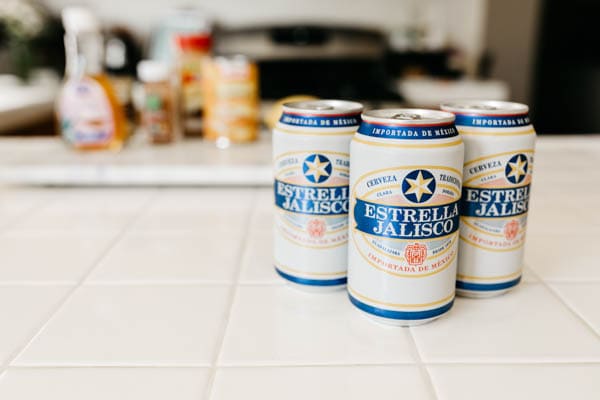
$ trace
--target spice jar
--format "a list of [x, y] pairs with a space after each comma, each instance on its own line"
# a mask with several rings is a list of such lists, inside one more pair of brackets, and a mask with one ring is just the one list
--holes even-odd
[[176, 104], [176, 96], [172, 81], [171, 71], [167, 64], [159, 61], [149, 60], [144, 60], [139, 63], [137, 67], [138, 77], [143, 84], [144, 94], [144, 99], [142, 108], [140, 114], [140, 120], [141, 126], [151, 143], [156, 144], [170, 143], [176, 139], [178, 131], [178, 116]]

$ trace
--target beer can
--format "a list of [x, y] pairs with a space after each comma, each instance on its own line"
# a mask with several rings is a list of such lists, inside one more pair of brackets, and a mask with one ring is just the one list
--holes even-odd
[[463, 157], [463, 143], [454, 125], [454, 115], [447, 112], [419, 109], [383, 109], [363, 112], [361, 125], [351, 143], [349, 268], [348, 273], [348, 294], [351, 302], [359, 309], [377, 321], [394, 325], [417, 325], [437, 318], [452, 308], [455, 292], [456, 262], [458, 246], [459, 212]]
[[455, 113], [456, 124], [465, 144], [465, 161], [464, 165], [457, 284], [457, 294], [469, 297], [489, 297], [506, 292], [518, 284], [521, 278], [530, 186], [532, 177], [536, 134], [528, 116], [528, 108], [525, 104], [497, 101], [459, 101], [441, 105], [441, 109]]
[[274, 262], [277, 273], [289, 282], [303, 289], [318, 291], [343, 287], [346, 283], [347, 263], [349, 180], [349, 149], [350, 141], [360, 122], [361, 104], [342, 100], [313, 100], [287, 103], [283, 104], [283, 112], [273, 132], [275, 221], [274, 250]]

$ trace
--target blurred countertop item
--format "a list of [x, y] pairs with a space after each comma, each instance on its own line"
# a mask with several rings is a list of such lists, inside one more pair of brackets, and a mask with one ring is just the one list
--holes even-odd
[[10, 75], [0, 75], [0, 134], [8, 133], [12, 130], [47, 120], [52, 118], [54, 107], [54, 102], [60, 87], [60, 82], [58, 76], [50, 70], [39, 70], [34, 72], [30, 82], [24, 84], [17, 77]]
[[[449, 314], [429, 324], [408, 328], [392, 328], [373, 323], [353, 309], [343, 291], [321, 294], [304, 293], [288, 287], [275, 275], [272, 266], [272, 188], [44, 188], [0, 186], [0, 313], [3, 323], [0, 333], [0, 399], [82, 400], [127, 399], [137, 400], [358, 399], [532, 400], [597, 399], [600, 388], [600, 271], [596, 249], [600, 236], [599, 191], [600, 171], [595, 166], [600, 156], [600, 136], [539, 137], [527, 237], [523, 284], [502, 297], [478, 300], [458, 298]], [[0, 166], [67, 165], [72, 169], [92, 165], [101, 155], [87, 154], [74, 157], [55, 142], [0, 140]], [[193, 165], [208, 154], [200, 145], [190, 143], [191, 154], [176, 146], [155, 151], [173, 152], [168, 164]], [[113, 160], [118, 165], [151, 165], [159, 157], [150, 150], [127, 148]], [[257, 145], [266, 168], [270, 159], [268, 142]]]

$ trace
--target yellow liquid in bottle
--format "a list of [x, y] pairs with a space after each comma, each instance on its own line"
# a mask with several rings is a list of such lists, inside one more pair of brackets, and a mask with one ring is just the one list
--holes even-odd
[[127, 138], [127, 122], [125, 117], [125, 113], [117, 98], [114, 90], [107, 76], [103, 74], [89, 76], [93, 79], [103, 88], [112, 109], [114, 128], [114, 133], [110, 141], [106, 145], [89, 147], [83, 148], [86, 150], [95, 150], [108, 149], [118, 151], [122, 148]]

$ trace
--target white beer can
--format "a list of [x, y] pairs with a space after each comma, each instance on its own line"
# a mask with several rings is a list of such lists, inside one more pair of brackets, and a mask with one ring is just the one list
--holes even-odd
[[457, 127], [465, 144], [465, 162], [464, 167], [457, 283], [457, 294], [469, 297], [489, 297], [506, 292], [518, 284], [521, 278], [529, 198], [533, 167], [536, 134], [528, 116], [528, 108], [525, 104], [497, 101], [458, 101], [442, 105], [441, 109], [455, 113]]
[[283, 105], [283, 112], [273, 134], [275, 222], [274, 249], [274, 262], [277, 273], [284, 279], [298, 287], [313, 291], [328, 290], [345, 287], [347, 272], [348, 212], [349, 194], [349, 149], [350, 141], [360, 122], [361, 103], [338, 100], [313, 100], [287, 103]]
[[363, 112], [361, 125], [351, 143], [350, 204], [350, 230], [348, 278], [348, 292], [350, 300], [357, 308], [380, 322], [396, 325], [415, 325], [438, 318], [452, 307], [455, 294], [456, 263], [458, 246], [459, 212], [463, 157], [463, 144], [454, 125], [454, 115], [447, 112], [418, 109], [385, 109]]

